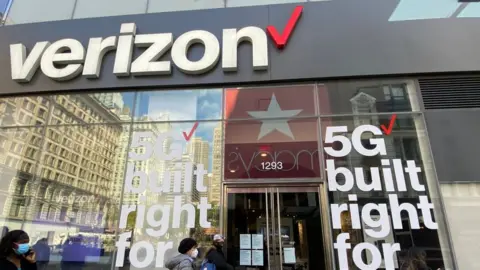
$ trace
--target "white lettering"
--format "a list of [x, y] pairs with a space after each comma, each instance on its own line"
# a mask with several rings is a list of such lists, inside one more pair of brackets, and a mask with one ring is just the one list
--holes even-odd
[[434, 229], [438, 229], [438, 224], [434, 221], [430, 210], [433, 210], [434, 206], [431, 202], [430, 204], [427, 196], [420, 196], [419, 199], [419, 204], [417, 204], [418, 209], [420, 209], [422, 213], [423, 220], [426, 227], [433, 230]]
[[[335, 168], [335, 161], [330, 159], [326, 161], [327, 164], [326, 169], [327, 173], [328, 185], [330, 191], [339, 191], [346, 192], [351, 190], [353, 189], [355, 180], [350, 170], [344, 167], [341, 167]], [[341, 173], [344, 177], [345, 181], [342, 185], [338, 183], [337, 175]]]
[[199, 164], [198, 163], [197, 168], [194, 173], [197, 176], [196, 181], [196, 189], [200, 192], [206, 192], [207, 190], [207, 188], [204, 182], [204, 176], [209, 173], [208, 172], [205, 168], [204, 170], [204, 166], [203, 164]]
[[[381, 229], [378, 231], [371, 229], [365, 229], [365, 233], [370, 236], [376, 238], [383, 238], [389, 235], [390, 231], [390, 224], [388, 216], [388, 208], [387, 204], [381, 204], [367, 203], [362, 209], [362, 218], [365, 223], [369, 227], [373, 228], [377, 228]], [[378, 219], [374, 218], [371, 213], [375, 211], [379, 213]]]
[[398, 195], [394, 194], [390, 194], [389, 199], [394, 229], [401, 229], [403, 228], [401, 211], [406, 211], [408, 215], [408, 219], [410, 223], [410, 227], [413, 229], [420, 229], [420, 225], [417, 211], [414, 205], [408, 203], [404, 203], [400, 204], [398, 199]]
[[121, 25], [120, 34], [118, 41], [117, 51], [114, 65], [114, 69], [113, 73], [119, 77], [130, 76], [130, 70], [132, 59], [134, 44], [134, 37], [136, 33], [136, 23], [127, 23]]
[[[341, 233], [337, 238], [334, 247], [337, 251], [340, 269], [345, 270], [350, 269], [347, 249], [352, 249], [351, 253], [355, 269], [398, 269], [396, 252], [403, 250], [399, 243], [394, 243], [394, 237], [391, 230], [404, 230], [405, 221], [409, 221], [408, 229], [415, 230], [423, 229], [423, 225], [430, 230], [438, 230], [438, 225], [433, 219], [432, 211], [434, 207], [426, 195], [418, 195], [419, 203], [407, 202], [399, 198], [399, 193], [416, 191], [422, 193], [427, 189], [420, 181], [421, 168], [416, 166], [415, 160], [407, 160], [405, 169], [401, 159], [381, 159], [380, 156], [387, 155], [385, 139], [369, 137], [382, 135], [381, 129], [371, 125], [363, 125], [355, 128], [349, 137], [347, 126], [326, 127], [325, 144], [331, 144], [323, 150], [332, 157], [346, 157], [353, 149], [362, 156], [376, 156], [382, 167], [336, 167], [336, 159], [327, 158], [326, 163], [329, 190], [335, 192], [356, 192], [357, 188], [363, 192], [380, 191], [385, 190], [388, 195], [388, 203], [377, 203], [369, 202], [357, 203], [358, 199], [356, 194], [348, 194], [348, 203], [330, 204], [331, 217], [333, 228], [337, 230], [354, 229], [362, 229], [367, 236], [365, 242], [356, 244], [353, 248], [347, 241], [350, 237], [350, 233]], [[409, 189], [405, 177], [405, 173], [410, 177]], [[381, 247], [375, 239], [382, 239]], [[367, 201], [368, 193], [361, 197]], [[350, 222], [345, 222], [345, 216], [349, 217]], [[364, 134], [368, 132], [374, 135]]]
[[199, 209], [199, 223], [201, 227], [206, 228], [210, 228], [211, 226], [211, 222], [208, 221], [208, 216], [207, 214], [209, 209], [211, 209], [212, 205], [208, 203], [207, 199], [206, 197], [202, 197], [200, 200], [200, 204], [196, 207]]
[[[162, 236], [167, 232], [168, 228], [170, 213], [170, 206], [168, 205], [152, 205], [154, 206], [150, 207], [147, 213], [147, 222], [150, 227], [152, 227], [146, 230], [147, 234], [153, 237], [158, 237]], [[157, 211], [161, 211], [162, 214], [160, 220], [155, 220], [155, 215]], [[159, 226], [160, 228], [159, 230], [155, 230], [154, 228], [158, 228]]]
[[[219, 59], [220, 51], [220, 47], [218, 39], [214, 35], [209, 32], [200, 30], [196, 30], [194, 31], [190, 31], [183, 34], [176, 40], [173, 46], [171, 54], [172, 60], [181, 71], [187, 74], [200, 74], [208, 71], [215, 66]], [[201, 59], [197, 61], [190, 61], [187, 56], [189, 48], [196, 43], [202, 44], [205, 48], [204, 53]]]
[[136, 209], [136, 205], [122, 205], [121, 210], [120, 220], [119, 224], [119, 228], [123, 228], [122, 229], [126, 228], [129, 214], [135, 211]]
[[117, 39], [114, 35], [104, 39], [100, 37], [90, 39], [88, 47], [84, 65], [84, 69], [82, 75], [88, 78], [99, 78], [101, 67], [102, 60], [105, 54], [110, 51], [116, 49], [116, 43]]
[[344, 212], [348, 212], [348, 204], [344, 203], [342, 204], [331, 204], [330, 206], [331, 210], [332, 222], [333, 229], [341, 229], [342, 227], [342, 223], [341, 214]]
[[22, 44], [14, 44], [10, 45], [11, 65], [11, 72], [13, 80], [19, 82], [29, 82], [37, 70], [40, 64], [41, 58], [44, 52], [51, 43], [44, 41], [42, 42], [37, 42], [32, 50], [28, 56], [26, 56], [26, 47]]
[[173, 242], [171, 241], [167, 242], [159, 242], [157, 245], [156, 266], [157, 268], [161, 268], [164, 267], [164, 260], [166, 251], [173, 248]]
[[405, 172], [407, 172], [409, 176], [411, 184], [413, 189], [417, 191], [425, 191], [425, 186], [421, 184], [420, 183], [418, 176], [418, 172], [419, 174], [421, 172], [421, 168], [417, 167], [415, 161], [413, 160], [408, 160], [407, 163], [407, 167], [405, 168]]
[[239, 44], [245, 41], [250, 42], [252, 46], [252, 61], [254, 70], [264, 70], [268, 68], [268, 46], [266, 34], [263, 29], [256, 27], [246, 27], [237, 31], [237, 29], [223, 29], [223, 36], [222, 59], [222, 66], [225, 71], [236, 71], [238, 67], [237, 54]]
[[341, 133], [345, 134], [349, 131], [347, 126], [335, 126], [333, 127], [327, 127], [326, 130], [325, 140], [325, 144], [333, 144], [337, 142], [341, 144], [341, 146], [340, 150], [337, 150], [332, 147], [325, 147], [324, 150], [327, 154], [333, 157], [343, 157], [349, 154], [352, 148], [352, 145], [350, 141], [346, 136], [338, 135], [334, 135], [334, 133]]
[[375, 135], [383, 135], [382, 131], [378, 127], [371, 125], [363, 125], [354, 129], [352, 133], [352, 143], [356, 151], [360, 154], [364, 156], [375, 156], [379, 154], [382, 155], [386, 155], [386, 148], [385, 143], [383, 138], [373, 139], [369, 139], [369, 143], [374, 146], [377, 146], [373, 149], [368, 149], [363, 146], [362, 141], [364, 133], [369, 132], [373, 133]]
[[149, 47], [132, 63], [131, 72], [134, 76], [149, 75], [163, 75], [171, 73], [171, 65], [170, 61], [156, 61], [160, 58], [170, 49], [173, 43], [173, 35], [170, 33], [166, 34], [148, 34], [136, 35], [134, 43], [139, 47]]
[[[358, 244], [354, 247], [352, 256], [355, 264], [358, 267], [362, 270], [366, 270], [377, 269], [380, 267], [382, 261], [382, 257], [380, 252], [376, 246], [370, 243], [367, 243], [363, 242], [365, 243], [360, 243]], [[363, 259], [362, 253], [364, 250], [370, 252], [372, 260], [369, 264], [366, 264]]]
[[[155, 250], [153, 246], [150, 242], [146, 241], [140, 241], [135, 243], [136, 244], [132, 246], [129, 256], [129, 260], [134, 267], [139, 268], [146, 268], [154, 259], [155, 254]], [[141, 249], [145, 249], [145, 256], [143, 256], [139, 257], [138, 254]]]
[[[166, 75], [171, 74], [171, 61], [175, 64], [180, 71], [187, 74], [203, 74], [214, 68], [222, 55], [222, 68], [225, 73], [238, 70], [238, 46], [244, 42], [249, 42], [252, 47], [252, 64], [253, 70], [268, 70], [268, 40], [265, 31], [258, 27], [250, 26], [239, 29], [224, 29], [222, 39], [222, 50], [218, 38], [208, 31], [198, 30], [189, 31], [181, 35], [174, 41], [172, 33], [142, 34], [137, 35], [137, 27], [135, 23], [122, 23], [120, 29], [119, 37], [111, 36], [105, 38], [99, 37], [90, 38], [86, 50], [80, 41], [73, 39], [64, 39], [54, 42], [51, 46], [49, 41], [37, 42], [27, 57], [27, 49], [24, 44], [10, 44], [11, 68], [12, 80], [19, 82], [30, 82], [40, 65], [42, 71], [46, 76], [58, 81], [70, 80], [81, 74], [85, 77], [91, 79], [99, 78], [104, 57], [108, 52], [116, 50], [113, 71], [114, 75], [120, 77], [154, 75]], [[191, 61], [188, 57], [188, 51], [191, 46], [198, 43], [202, 44], [205, 49], [202, 57], [196, 61]], [[133, 59], [135, 48], [148, 47], [137, 58]], [[171, 60], [164, 60], [158, 61], [171, 50]]]
[[185, 225], [186, 228], [194, 228], [195, 224], [195, 207], [191, 204], [183, 204], [182, 206], [182, 196], [175, 196], [174, 201], [174, 211], [173, 215], [172, 228], [180, 228], [180, 223], [182, 212], [186, 211], [187, 215], [187, 221]]
[[74, 78], [82, 72], [83, 63], [85, 55], [85, 49], [79, 41], [74, 39], [63, 39], [54, 43], [47, 48], [43, 54], [41, 61], [41, 71], [47, 76], [55, 80], [62, 81]]
[[[362, 270], [368, 270], [381, 268], [388, 269], [395, 269], [394, 257], [396, 252], [401, 250], [400, 245], [397, 243], [389, 244], [391, 243], [384, 243], [381, 247], [384, 255], [385, 267], [381, 267], [382, 261], [382, 254], [378, 246], [378, 249], [374, 244], [363, 242], [365, 243], [360, 243], [354, 246], [352, 253], [352, 258], [355, 265]], [[344, 270], [350, 269], [348, 262], [347, 250], [352, 248], [350, 243], [346, 241], [350, 239], [349, 233], [342, 233], [338, 235], [334, 244], [334, 248], [337, 250], [339, 266], [339, 269]], [[369, 253], [371, 260], [369, 263], [365, 263], [363, 253], [364, 251]]]
[[127, 232], [119, 235], [119, 239], [116, 243], [117, 251], [116, 261], [115, 266], [118, 267], [122, 267], [124, 264], [125, 252], [126, 248], [130, 246], [130, 241], [127, 241], [128, 238], [131, 238], [132, 232]]
[[[204, 176], [208, 173], [203, 164], [195, 164], [191, 162], [185, 162], [176, 159], [182, 156], [182, 144], [175, 141], [171, 132], [161, 133], [155, 139], [152, 132], [141, 132], [133, 134], [129, 158], [135, 160], [149, 160], [153, 154], [153, 159], [172, 160], [173, 168], [169, 168], [163, 172], [154, 169], [149, 172], [136, 169], [133, 161], [128, 163], [125, 181], [125, 192], [138, 194], [138, 201], [131, 205], [122, 205], [121, 209], [119, 227], [124, 230], [135, 220], [135, 229], [142, 229], [146, 227], [145, 231], [148, 236], [159, 238], [171, 239], [170, 228], [179, 229], [194, 228], [197, 223], [204, 228], [211, 228], [208, 212], [212, 207], [205, 196], [200, 198], [200, 202], [192, 203], [185, 195], [189, 196], [193, 191], [193, 176], [196, 175], [196, 190], [200, 192], [208, 192]], [[130, 244], [132, 232], [121, 234], [116, 245], [118, 249], [116, 264], [117, 268], [124, 265], [126, 249], [130, 245], [129, 261], [136, 268], [156, 267], [163, 268], [165, 252], [173, 247], [173, 241], [164, 242], [160, 241], [156, 242], [156, 246], [149, 241], [140, 241]], [[146, 196], [151, 192], [159, 194], [166, 193], [166, 194], [179, 193], [180, 195], [173, 196], [173, 206], [169, 203], [151, 205]], [[173, 192], [171, 189], [173, 180]], [[168, 145], [164, 142], [168, 140]], [[158, 176], [163, 173], [163, 177]]]
[[337, 236], [336, 241], [334, 244], [334, 249], [338, 249], [338, 255], [339, 269], [343, 270], [348, 269], [349, 269], [347, 251], [349, 249], [351, 249], [351, 244], [346, 242], [348, 241], [350, 237], [348, 233], [342, 233]]

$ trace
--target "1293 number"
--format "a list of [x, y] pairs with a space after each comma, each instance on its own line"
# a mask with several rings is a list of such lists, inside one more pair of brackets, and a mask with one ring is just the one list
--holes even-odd
[[272, 170], [283, 169], [283, 163], [281, 162], [262, 162], [261, 164], [262, 170]]

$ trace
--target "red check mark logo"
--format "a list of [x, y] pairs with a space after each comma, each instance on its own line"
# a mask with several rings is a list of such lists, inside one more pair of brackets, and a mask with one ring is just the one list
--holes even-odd
[[380, 127], [386, 135], [390, 135], [393, 129], [395, 121], [397, 117], [396, 113], [395, 115], [394, 113], [390, 119], [388, 127], [386, 127], [386, 126], [382, 124]]
[[182, 132], [182, 134], [185, 140], [188, 142], [191, 138], [193, 134], [197, 128], [199, 123], [197, 122], [196, 122], [190, 131], [188, 135], [187, 134], [186, 132]]
[[297, 6], [294, 10], [286, 25], [286, 26], [282, 34], [280, 35], [275, 27], [276, 26], [271, 26], [271, 25], [267, 27], [267, 32], [270, 36], [278, 49], [283, 49], [286, 45], [288, 41], [288, 40], [292, 33], [303, 11], [303, 6]]

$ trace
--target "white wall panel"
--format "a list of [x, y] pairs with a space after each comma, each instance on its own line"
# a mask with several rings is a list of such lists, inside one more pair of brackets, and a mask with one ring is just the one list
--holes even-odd
[[227, 2], [227, 7], [231, 7], [250, 6], [256, 6], [263, 5], [278, 4], [292, 3], [301, 2], [308, 2], [305, 0], [226, 0]]
[[94, 17], [115, 16], [120, 15], [141, 14], [146, 12], [147, 6], [147, 0], [77, 0], [77, 2], [74, 14], [74, 18], [87, 18]]
[[172, 11], [189, 10], [211, 9], [214, 8], [224, 8], [224, 0], [173, 0], [175, 1], [169, 0], [150, 0], [149, 5], [148, 12], [151, 13]]
[[6, 24], [18, 24], [38, 22], [62, 20], [71, 19], [74, 6], [76, 0], [14, 0], [11, 6]]
[[477, 257], [480, 251], [480, 199], [480, 184], [473, 183], [471, 184], [442, 184], [441, 188], [444, 201], [446, 214], [450, 228], [450, 232], [458, 265], [458, 269], [480, 269], [480, 262]]

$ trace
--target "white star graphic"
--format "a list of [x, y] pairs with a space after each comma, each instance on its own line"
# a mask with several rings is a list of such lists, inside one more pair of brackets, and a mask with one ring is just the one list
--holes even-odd
[[[284, 110], [282, 111], [276, 99], [275, 94], [273, 94], [269, 105], [267, 111], [246, 111], [249, 115], [255, 118], [287, 118], [295, 116], [299, 114], [303, 110]], [[268, 134], [275, 130], [277, 130], [293, 139], [295, 139], [293, 134], [290, 128], [288, 123], [288, 119], [280, 119], [276, 120], [262, 120], [262, 125], [257, 140], [259, 140]]]

